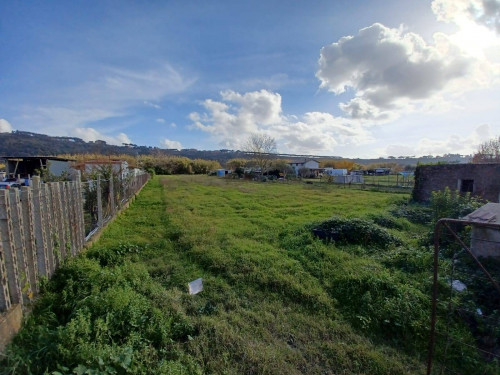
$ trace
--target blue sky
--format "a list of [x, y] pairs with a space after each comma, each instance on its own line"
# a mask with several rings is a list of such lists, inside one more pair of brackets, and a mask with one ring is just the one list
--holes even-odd
[[1, 1], [0, 6], [0, 131], [22, 130], [54, 135], [79, 137], [87, 141], [101, 139], [113, 144], [130, 143], [166, 148], [241, 149], [251, 133], [265, 133], [275, 138], [280, 152], [363, 157], [400, 156], [454, 153], [469, 154], [482, 142], [500, 134], [500, 0], [445, 0], [423, 1], [406, 0], [340, 1], [88, 1]]

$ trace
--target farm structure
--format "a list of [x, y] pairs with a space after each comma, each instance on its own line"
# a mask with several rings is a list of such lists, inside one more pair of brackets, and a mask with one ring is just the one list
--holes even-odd
[[488, 203], [466, 216], [464, 219], [472, 221], [471, 250], [475, 256], [484, 257], [494, 257], [500, 260], [500, 250], [499, 246], [500, 242], [500, 232], [497, 227], [495, 228], [491, 227], [474, 225], [474, 222], [491, 224], [496, 225], [500, 224], [500, 203]]
[[45, 156], [27, 157], [3, 156], [2, 158], [5, 162], [7, 177], [14, 178], [18, 176], [24, 179], [37, 174], [40, 170], [47, 169], [52, 175], [59, 176], [70, 171], [71, 164], [74, 160], [63, 158]]
[[493, 164], [456, 164], [426, 165], [418, 166], [415, 172], [415, 184], [413, 192], [413, 198], [417, 201], [423, 202], [429, 200], [433, 191], [443, 190], [447, 187], [452, 190], [456, 190], [462, 193], [469, 193], [475, 196], [480, 197], [491, 202], [499, 202], [500, 198], [500, 164], [497, 163]]
[[348, 173], [347, 169], [340, 169], [328, 168], [324, 168], [323, 171], [324, 174], [331, 176], [346, 176]]
[[294, 170], [296, 175], [298, 176], [299, 175], [299, 171], [302, 170], [306, 169], [311, 173], [316, 175], [316, 178], [322, 170], [322, 169], [319, 168], [319, 162], [313, 159], [302, 159], [300, 160], [295, 160], [289, 163], [289, 164], [293, 169]]
[[104, 168], [111, 167], [112, 172], [115, 174], [119, 174], [122, 178], [126, 178], [129, 172], [128, 168], [128, 164], [126, 161], [118, 160], [106, 160], [91, 160], [79, 163], [74, 163], [72, 166], [73, 169], [78, 170], [83, 174], [87, 173], [98, 172]]

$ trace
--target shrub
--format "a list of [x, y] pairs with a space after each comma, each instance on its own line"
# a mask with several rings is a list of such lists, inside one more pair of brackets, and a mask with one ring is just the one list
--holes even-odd
[[402, 241], [398, 238], [372, 222], [365, 220], [356, 218], [352, 219], [347, 219], [338, 217], [334, 217], [313, 228], [313, 233], [318, 237], [322, 239], [336, 242], [340, 244], [349, 244], [369, 246], [373, 246], [379, 248], [386, 248], [392, 245], [401, 245]]
[[388, 228], [391, 229], [397, 229], [399, 230], [408, 229], [408, 223], [406, 220], [402, 221], [398, 221], [398, 220], [391, 216], [383, 215], [371, 215], [370, 218], [376, 224], [382, 227]]
[[412, 203], [405, 202], [392, 209], [389, 213], [398, 218], [405, 218], [409, 221], [416, 224], [422, 224], [426, 225], [432, 222], [432, 212], [429, 207], [418, 204]]
[[460, 194], [457, 190], [450, 190], [447, 186], [444, 190], [432, 192], [430, 203], [430, 207], [432, 214], [432, 219], [434, 223], [441, 218], [460, 218], [472, 212], [484, 204], [482, 200], [472, 196], [468, 193], [464, 194]]

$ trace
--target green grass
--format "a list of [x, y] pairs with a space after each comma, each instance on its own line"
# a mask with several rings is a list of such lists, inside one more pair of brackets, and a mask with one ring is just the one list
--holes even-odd
[[[158, 176], [149, 183], [127, 211], [108, 227], [98, 242], [84, 254], [65, 263], [45, 286], [43, 294], [0, 366], [5, 373], [92, 374], [152, 373], [180, 374], [422, 374], [427, 340], [429, 298], [427, 274], [430, 257], [426, 250], [414, 251], [424, 227], [389, 214], [407, 195], [344, 189], [328, 184], [260, 183], [220, 179], [203, 176]], [[337, 244], [316, 239], [311, 233], [312, 227], [333, 216], [368, 219], [383, 217], [388, 232], [400, 238], [406, 244], [382, 249], [365, 244]], [[187, 293], [187, 282], [203, 276], [205, 290], [194, 297]]]

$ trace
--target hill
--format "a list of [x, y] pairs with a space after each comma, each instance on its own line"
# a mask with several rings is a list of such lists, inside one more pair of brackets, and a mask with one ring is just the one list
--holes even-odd
[[[236, 158], [251, 158], [251, 154], [243, 151], [223, 149], [217, 150], [177, 149], [165, 149], [149, 146], [140, 146], [133, 144], [125, 144], [121, 146], [112, 145], [100, 140], [88, 142], [76, 137], [57, 137], [22, 131], [14, 131], [10, 133], [0, 133], [0, 156], [55, 156], [63, 154], [94, 154], [113, 155], [126, 154], [134, 156], [141, 155], [155, 155], [160, 154], [186, 157], [192, 159], [216, 160], [223, 165], [229, 160]], [[457, 154], [449, 154], [435, 157], [431, 155], [419, 157], [414, 156], [365, 159], [350, 159], [357, 163], [365, 165], [375, 163], [395, 162], [402, 165], [415, 165], [419, 162], [438, 162], [465, 163], [470, 161], [471, 157]], [[336, 159], [344, 159], [339, 156], [283, 154], [277, 156], [290, 159], [301, 158], [314, 158], [319, 160]]]

